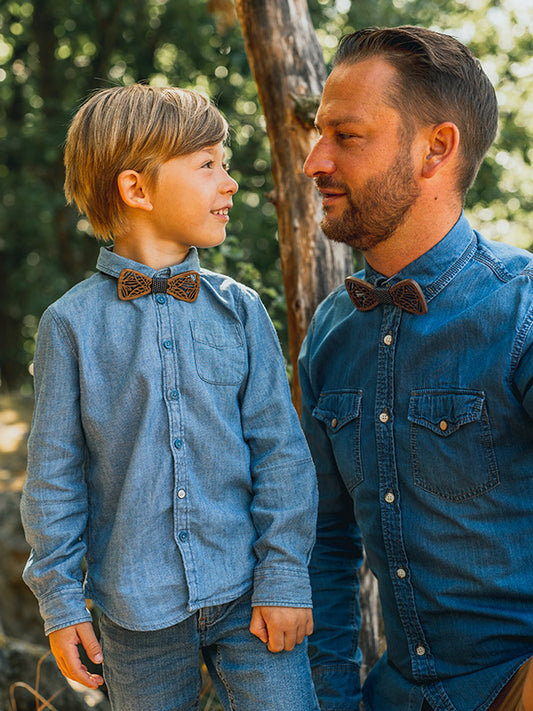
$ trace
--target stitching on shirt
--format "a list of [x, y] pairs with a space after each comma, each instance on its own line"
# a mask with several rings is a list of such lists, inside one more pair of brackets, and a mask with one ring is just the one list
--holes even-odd
[[474, 255], [477, 248], [477, 235], [474, 231], [473, 237], [461, 256], [451, 266], [451, 267], [428, 287], [424, 289], [424, 293], [428, 301], [429, 301], [442, 291], [463, 268]]
[[493, 255], [488, 248], [483, 245], [479, 245], [477, 252], [474, 256], [474, 260], [488, 267], [495, 275], [498, 278], [505, 283], [509, 281], [513, 278], [513, 274], [507, 270], [504, 264]]
[[73, 356], [78, 360], [78, 355], [73, 341], [70, 333], [66, 325], [64, 324], [62, 319], [52, 306], [47, 310], [55, 323], [64, 335], [64, 336], [71, 351]]
[[524, 344], [527, 336], [533, 324], [533, 306], [531, 306], [524, 321], [516, 336], [514, 346], [511, 355], [510, 363], [509, 380], [510, 385], [512, 386], [513, 376], [518, 366]]

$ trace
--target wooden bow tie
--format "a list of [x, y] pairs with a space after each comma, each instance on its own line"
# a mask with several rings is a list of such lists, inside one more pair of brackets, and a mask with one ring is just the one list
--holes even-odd
[[188, 271], [169, 278], [163, 277], [157, 277], [151, 278], [137, 271], [130, 269], [122, 269], [118, 279], [118, 295], [121, 300], [131, 300], [152, 293], [167, 293], [180, 300], [191, 302], [195, 301], [198, 295], [200, 286], [200, 277], [196, 271]]
[[359, 311], [368, 311], [380, 304], [393, 304], [413, 314], [422, 315], [428, 312], [427, 303], [421, 288], [415, 280], [405, 279], [390, 287], [375, 287], [369, 283], [355, 277], [346, 277], [345, 285], [352, 302]]

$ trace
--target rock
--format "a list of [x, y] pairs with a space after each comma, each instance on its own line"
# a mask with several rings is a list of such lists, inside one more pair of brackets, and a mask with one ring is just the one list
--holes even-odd
[[[34, 711], [38, 707], [44, 709], [54, 709], [58, 711], [109, 711], [110, 707], [108, 700], [101, 691], [93, 691], [77, 685], [74, 689], [61, 674], [52, 656], [47, 648], [20, 640], [16, 640], [0, 635], [0, 711]], [[40, 697], [41, 705], [36, 704], [37, 693]], [[49, 705], [45, 705], [43, 701], [50, 701]]]

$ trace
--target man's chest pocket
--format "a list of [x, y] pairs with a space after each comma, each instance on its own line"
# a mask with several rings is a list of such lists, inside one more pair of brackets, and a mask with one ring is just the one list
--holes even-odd
[[364, 480], [361, 461], [361, 408], [362, 392], [358, 390], [340, 390], [338, 391], [328, 391], [321, 394], [316, 406], [313, 411], [313, 416], [325, 424], [336, 462], [347, 488], [350, 492]]
[[190, 321], [193, 342], [195, 365], [199, 377], [206, 382], [217, 385], [240, 385], [246, 371], [246, 357], [243, 337], [240, 329], [237, 324], [225, 324], [224, 326], [217, 322]]
[[414, 483], [429, 492], [450, 501], [460, 502], [486, 492], [500, 482], [484, 394], [480, 391], [464, 390], [428, 390], [413, 391], [410, 399], [408, 416], [410, 423], [410, 443]]

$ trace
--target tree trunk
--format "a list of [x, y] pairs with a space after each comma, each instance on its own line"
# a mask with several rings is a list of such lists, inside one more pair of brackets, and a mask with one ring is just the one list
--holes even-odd
[[298, 410], [300, 405], [300, 389], [296, 364], [300, 347], [317, 304], [352, 271], [353, 258], [351, 250], [343, 245], [333, 244], [326, 239], [319, 227], [321, 208], [319, 196], [312, 182], [303, 174], [302, 166], [315, 138], [313, 123], [326, 74], [322, 51], [310, 19], [306, 0], [236, 0], [236, 7], [245, 40], [247, 54], [256, 83], [265, 118], [271, 148], [274, 189], [272, 200], [277, 210], [280, 252], [288, 315], [290, 360], [293, 366], [293, 400]]
[[[236, 7], [245, 40], [247, 54], [256, 83], [265, 118], [271, 147], [274, 188], [273, 201], [277, 210], [281, 259], [288, 314], [290, 357], [294, 369], [293, 396], [296, 407], [300, 405], [300, 390], [297, 369], [298, 352], [312, 316], [319, 302], [352, 271], [353, 259], [351, 248], [328, 242], [319, 227], [321, 212], [320, 200], [312, 181], [303, 175], [302, 166], [314, 140], [313, 122], [326, 74], [321, 48], [311, 22], [306, 0], [236, 0]], [[376, 581], [365, 563], [360, 573], [361, 585], [361, 621], [360, 644], [363, 654], [363, 678], [376, 660], [380, 649], [380, 612]]]

